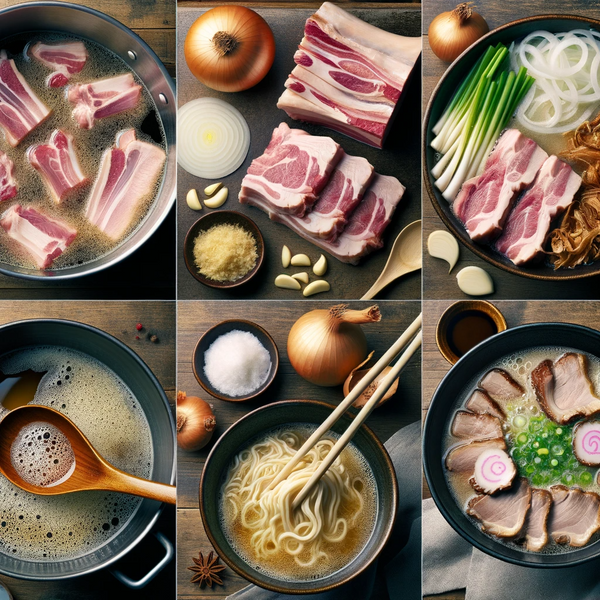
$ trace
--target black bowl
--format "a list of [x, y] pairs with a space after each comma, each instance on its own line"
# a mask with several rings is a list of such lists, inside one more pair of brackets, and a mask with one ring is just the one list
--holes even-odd
[[579, 266], [573, 269], [560, 269], [555, 271], [553, 267], [543, 262], [519, 267], [513, 264], [509, 259], [498, 253], [489, 246], [473, 243], [460, 220], [455, 216], [449, 204], [434, 185], [431, 169], [435, 163], [435, 152], [429, 144], [433, 138], [432, 128], [439, 119], [455, 91], [477, 60], [489, 45], [495, 45], [501, 42], [508, 46], [514, 41], [522, 38], [538, 29], [547, 30], [554, 33], [580, 28], [593, 28], [600, 31], [600, 21], [583, 17], [567, 15], [541, 15], [518, 20], [499, 27], [484, 36], [459, 56], [444, 74], [432, 94], [427, 107], [423, 123], [423, 164], [425, 185], [431, 201], [436, 211], [444, 223], [456, 238], [482, 259], [499, 268], [514, 274], [540, 280], [561, 280], [576, 279], [598, 275], [600, 271], [600, 262]]
[[493, 364], [503, 356], [537, 347], [558, 345], [594, 355], [600, 354], [600, 332], [589, 328], [567, 323], [538, 323], [512, 328], [487, 339], [463, 356], [449, 371], [439, 385], [432, 399], [425, 422], [423, 434], [423, 457], [426, 480], [437, 507], [448, 522], [460, 535], [477, 548], [496, 558], [521, 566], [551, 568], [573, 566], [600, 557], [600, 542], [595, 542], [584, 547], [557, 554], [547, 554], [533, 553], [508, 546], [481, 532], [459, 506], [455, 500], [446, 479], [443, 458], [445, 451], [444, 442], [455, 407], [456, 399], [462, 395], [475, 375]]

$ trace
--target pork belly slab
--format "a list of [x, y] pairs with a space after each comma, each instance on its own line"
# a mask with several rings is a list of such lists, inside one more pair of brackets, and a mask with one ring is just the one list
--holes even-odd
[[542, 550], [548, 542], [548, 524], [549, 516], [552, 504], [552, 495], [549, 491], [541, 489], [532, 489], [531, 506], [523, 530], [525, 545], [526, 549], [532, 552], [538, 552]]
[[504, 132], [486, 162], [483, 173], [467, 181], [463, 185], [452, 206], [454, 213], [464, 224], [471, 239], [480, 242], [487, 242], [497, 237], [501, 230], [518, 194], [533, 182], [537, 173], [548, 156], [534, 141], [526, 137], [514, 128]]
[[0, 50], [0, 126], [4, 129], [7, 142], [13, 147], [17, 146], [21, 140], [50, 115], [51, 111], [37, 96], [17, 69], [13, 60], [9, 59], [6, 50]]
[[89, 129], [93, 127], [96, 120], [112, 116], [129, 110], [137, 106], [141, 95], [141, 86], [136, 84], [131, 73], [100, 80], [85, 84], [71, 85], [68, 90], [68, 100], [74, 105], [73, 116], [81, 129]]
[[483, 440], [494, 439], [503, 437], [501, 422], [498, 418], [488, 414], [477, 414], [459, 410], [455, 414], [451, 427], [451, 434], [456, 437], [473, 440]]
[[61, 255], [73, 241], [77, 235], [77, 231], [64, 222], [50, 217], [31, 207], [25, 208], [17, 204], [9, 208], [0, 218], [0, 225], [23, 249], [35, 262], [40, 269], [46, 269], [50, 267], [55, 259]]
[[495, 368], [486, 373], [480, 382], [480, 386], [493, 398], [500, 401], [507, 401], [519, 398], [523, 395], [525, 391], [522, 386], [518, 383], [503, 369]]
[[67, 194], [87, 181], [87, 177], [82, 173], [73, 144], [73, 136], [60, 130], [55, 130], [51, 135], [48, 144], [30, 146], [27, 152], [27, 156], [30, 163], [41, 175], [50, 191], [56, 203], [60, 204]]
[[509, 215], [501, 235], [496, 243], [496, 249], [507, 257], [516, 265], [522, 265], [541, 255], [553, 219], [564, 211], [573, 202], [575, 194], [581, 185], [581, 177], [567, 164], [551, 155], [543, 164], [533, 184], [523, 195]]
[[16, 180], [14, 176], [14, 163], [6, 154], [0, 151], [0, 202], [11, 199], [16, 196], [18, 189]]
[[104, 154], [98, 176], [92, 189], [85, 213], [88, 220], [112, 239], [117, 240], [129, 229], [140, 205], [152, 192], [163, 167], [166, 157], [164, 150], [156, 145], [136, 139], [135, 130], [131, 129], [118, 135], [116, 145]]
[[48, 43], [38, 42], [29, 49], [30, 54], [37, 60], [53, 71], [47, 78], [47, 85], [50, 87], [62, 87], [66, 85], [72, 75], [80, 72], [86, 64], [88, 56], [86, 48], [83, 42], [79, 41], [65, 41], [67, 40], [56, 43]]
[[578, 353], [567, 352], [554, 362], [547, 360], [540, 363], [531, 373], [531, 382], [540, 406], [549, 418], [560, 424], [567, 424], [580, 417], [585, 417], [600, 412], [600, 400], [595, 394], [588, 373], [588, 362], [586, 356]]
[[584, 492], [578, 488], [568, 488], [562, 485], [555, 485], [550, 488], [553, 501], [548, 527], [551, 536], [558, 544], [568, 544], [574, 547], [581, 547], [587, 544], [594, 533], [600, 529], [600, 495], [590, 492]]
[[488, 393], [480, 389], [476, 389], [470, 396], [465, 405], [466, 409], [472, 412], [482, 414], [488, 414], [496, 417], [501, 420], [505, 420], [505, 413], [498, 403], [488, 395]]
[[476, 440], [463, 444], [456, 445], [450, 448], [444, 459], [446, 467], [449, 471], [471, 474], [474, 472], [475, 464], [478, 458], [484, 450], [493, 449], [507, 450], [506, 441], [501, 437], [485, 440]]

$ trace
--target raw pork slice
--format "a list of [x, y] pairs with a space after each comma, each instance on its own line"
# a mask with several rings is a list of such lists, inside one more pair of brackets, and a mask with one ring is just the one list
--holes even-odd
[[489, 396], [484, 390], [476, 389], [465, 404], [465, 408], [472, 412], [482, 414], [488, 414], [496, 417], [501, 420], [505, 420], [505, 413], [498, 403]]
[[301, 217], [311, 208], [328, 181], [331, 173], [344, 154], [340, 146], [329, 137], [312, 136], [303, 130], [291, 129], [282, 122], [274, 131], [270, 142], [262, 156], [253, 160], [243, 181], [239, 196], [240, 202], [257, 206], [263, 203], [272, 210], [292, 214]]
[[471, 239], [480, 242], [486, 242], [495, 238], [499, 234], [519, 192], [531, 184], [548, 155], [532, 140], [526, 137], [515, 129], [508, 129], [501, 137], [486, 162], [483, 173], [465, 182], [455, 200], [452, 207], [455, 214], [464, 224]]
[[0, 125], [5, 131], [7, 141], [13, 147], [17, 146], [25, 136], [48, 117], [51, 111], [35, 94], [17, 69], [13, 60], [8, 58], [6, 51], [2, 50], [0, 54]]
[[549, 515], [552, 504], [552, 494], [546, 490], [540, 489], [532, 489], [531, 507], [523, 530], [525, 541], [525, 546], [529, 551], [538, 552], [542, 550], [548, 542], [548, 523]]
[[141, 86], [136, 84], [131, 73], [125, 74], [89, 83], [70, 86], [68, 90], [68, 100], [74, 105], [73, 115], [80, 128], [91, 129], [96, 120], [112, 116], [131, 109], [137, 106], [141, 93]]
[[548, 527], [551, 536], [558, 544], [568, 544], [573, 547], [581, 547], [587, 544], [594, 533], [600, 529], [600, 495], [590, 492], [584, 492], [578, 488], [568, 488], [562, 485], [555, 485], [550, 488], [553, 500]]
[[4, 153], [0, 151], [0, 202], [13, 198], [17, 193], [17, 184], [14, 175], [14, 165], [11, 159]]
[[578, 353], [568, 352], [563, 355], [553, 364], [551, 360], [546, 360], [539, 364], [531, 373], [531, 382], [540, 406], [549, 418], [560, 424], [566, 424], [580, 417], [585, 417], [600, 412], [600, 400], [595, 394], [588, 373], [588, 364], [586, 356]]
[[507, 447], [504, 439], [500, 437], [487, 440], [477, 440], [466, 443], [453, 446], [447, 453], [445, 457], [445, 463], [446, 467], [449, 471], [472, 474], [474, 471], [476, 461], [482, 452], [489, 449], [497, 449], [506, 450]]
[[34, 145], [28, 149], [27, 156], [30, 163], [42, 176], [51, 192], [55, 202], [59, 204], [70, 191], [80, 186], [88, 180], [81, 170], [73, 145], [73, 136], [60, 130], [55, 130], [50, 137], [48, 144]]
[[573, 171], [571, 167], [554, 156], [550, 156], [543, 164], [532, 186], [527, 190], [509, 215], [501, 235], [496, 244], [496, 249], [507, 257], [516, 265], [522, 265], [540, 256], [553, 219], [564, 211], [573, 202], [574, 196], [581, 184], [581, 177]]
[[479, 385], [494, 399], [502, 401], [507, 401], [519, 398], [523, 395], [525, 390], [503, 369], [495, 368], [485, 374]]
[[152, 192], [163, 167], [166, 157], [164, 150], [158, 146], [136, 139], [135, 130], [131, 129], [118, 135], [116, 146], [108, 150], [104, 155], [98, 176], [93, 186], [86, 210], [86, 218], [112, 239], [117, 240], [129, 229], [140, 205]]
[[501, 422], [498, 418], [488, 414], [476, 414], [465, 411], [456, 411], [451, 427], [451, 434], [456, 437], [474, 440], [496, 439], [503, 437]]
[[25, 208], [17, 204], [9, 208], [1, 217], [0, 224], [10, 237], [17, 241], [32, 258], [40, 269], [46, 269], [50, 267], [54, 260], [62, 254], [73, 241], [77, 235], [77, 231], [61, 221], [51, 218], [31, 207]]
[[48, 87], [61, 87], [66, 85], [72, 75], [78, 73], [82, 70], [86, 63], [88, 56], [86, 48], [83, 42], [79, 41], [63, 41], [50, 44], [38, 42], [29, 49], [32, 56], [47, 67], [54, 71], [48, 76], [47, 83]]

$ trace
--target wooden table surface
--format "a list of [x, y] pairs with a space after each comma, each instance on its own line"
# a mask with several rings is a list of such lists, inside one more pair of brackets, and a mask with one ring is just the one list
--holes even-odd
[[[423, 298], [467, 298], [456, 285], [455, 274], [462, 268], [469, 265], [476, 265], [488, 271], [495, 283], [495, 293], [488, 298], [499, 299], [568, 299], [599, 298], [598, 278], [560, 282], [537, 281], [508, 273], [491, 265], [460, 244], [460, 259], [452, 274], [448, 275], [446, 262], [431, 257], [424, 251]], [[600, 3], [587, 0], [526, 0], [508, 2], [499, 0], [477, 0], [477, 10], [486, 20], [491, 29], [517, 19], [539, 14], [575, 14], [600, 19]], [[423, 111], [436, 84], [448, 66], [433, 54], [428, 44], [427, 31], [432, 20], [439, 13], [452, 9], [458, 3], [454, 0], [429, 0], [423, 4], [423, 30], [424, 34], [423, 63]], [[425, 187], [423, 187], [423, 242], [425, 248], [428, 235], [433, 231], [446, 228], [433, 207]]]
[[[178, 264], [178, 297], [184, 299], [219, 299], [270, 298], [286, 300], [302, 299], [301, 293], [274, 287], [275, 276], [283, 272], [280, 261], [282, 245], [287, 244], [294, 253], [306, 253], [316, 262], [322, 251], [290, 231], [287, 227], [269, 220], [268, 216], [257, 208], [240, 204], [237, 199], [241, 182], [252, 159], [262, 154], [270, 139], [273, 129], [284, 121], [293, 128], [301, 128], [314, 135], [331, 136], [349, 154], [363, 156], [382, 174], [397, 176], [406, 187], [406, 191], [384, 236], [384, 247], [365, 258], [358, 267], [342, 263], [328, 255], [329, 268], [326, 277], [331, 285], [331, 291], [319, 297], [328, 300], [339, 298], [359, 299], [379, 276], [396, 236], [405, 225], [420, 218], [420, 80], [418, 76], [412, 79], [398, 117], [383, 150], [378, 150], [320, 126], [294, 121], [275, 106], [284, 88], [284, 83], [294, 66], [293, 55], [301, 38], [305, 21], [321, 5], [321, 1], [299, 5], [293, 4], [287, 9], [253, 6], [266, 20], [273, 31], [277, 47], [275, 62], [265, 79], [252, 89], [234, 94], [216, 92], [201, 84], [190, 72], [182, 52], [178, 55], [178, 101], [180, 106], [194, 99], [207, 96], [220, 98], [238, 108], [247, 120], [251, 131], [251, 147], [245, 161], [239, 169], [222, 180], [229, 189], [229, 197], [222, 209], [242, 212], [256, 222], [265, 240], [265, 259], [260, 271], [248, 284], [231, 290], [218, 290], [204, 286], [193, 278], [182, 259]], [[419, 4], [371, 4], [352, 4], [351, 10], [366, 21], [392, 32], [410, 36], [419, 36], [421, 20]], [[194, 222], [209, 210], [191, 211], [184, 198], [191, 187], [202, 191], [212, 181], [198, 178], [179, 168], [178, 173], [179, 206], [178, 217], [178, 257], [182, 257], [185, 235]], [[396, 281], [380, 294], [381, 298], [415, 299], [420, 297], [421, 287], [420, 272], [416, 271]], [[186, 6], [178, 9], [178, 47], [182, 49], [189, 26], [202, 12], [202, 8], [190, 8]], [[421, 68], [418, 63], [415, 68], [417, 76]]]
[[[0, 324], [23, 319], [42, 318], [52, 318], [76, 320], [104, 330], [126, 344], [138, 354], [151, 369], [165, 390], [174, 413], [175, 385], [175, 318], [176, 310], [174, 302], [74, 302], [29, 301], [15, 302], [0, 301]], [[109, 597], [118, 598], [173, 598], [175, 593], [175, 561], [172, 561], [158, 577], [143, 590], [136, 592], [128, 590], [105, 570], [89, 575], [70, 580], [51, 582], [26, 581], [0, 576], [0, 581], [9, 588], [15, 600], [104, 600]], [[117, 564], [126, 574], [136, 567], [149, 570], [161, 557], [150, 559], [145, 553], [154, 554], [153, 542], [149, 539], [140, 544], [141, 548], [134, 548], [131, 557], [127, 557]], [[175, 507], [166, 507], [155, 527], [165, 533], [174, 544], [175, 538]], [[158, 343], [151, 342], [149, 338], [152, 333], [158, 336]], [[136, 323], [141, 323], [145, 328], [138, 333]]]
[[[176, 258], [175, 225], [175, 209], [173, 208], [161, 226], [142, 248], [115, 266], [97, 274], [66, 281], [56, 282], [50, 279], [46, 282], [34, 282], [0, 274], [0, 299], [175, 299], [175, 262]], [[176, 7], [174, 0], [141, 1], [137, 0], [72, 0], [76, 4], [85, 5], [106, 13], [130, 28], [150, 45], [173, 77], [175, 76], [175, 63], [176, 43], [175, 39]], [[24, 0], [0, 0], [0, 8], [18, 4]]]
[[[181, 301], [178, 308], [178, 388], [208, 401], [213, 405], [218, 425], [211, 444], [198, 453], [178, 451], [178, 600], [194, 600], [223, 598], [248, 584], [229, 568], [224, 571], [224, 586], [200, 589], [196, 584], [190, 584], [190, 573], [187, 569], [193, 555], [211, 550], [203, 528], [198, 508], [198, 484], [205, 460], [216, 439], [231, 425], [248, 412], [272, 400], [301, 399], [322, 400], [336, 404], [344, 397], [341, 388], [322, 388], [305, 381], [294, 370], [288, 360], [286, 349], [287, 335], [294, 322], [306, 311], [331, 306], [317, 301], [278, 303], [247, 301], [195, 302]], [[279, 349], [280, 359], [279, 371], [273, 384], [264, 397], [245, 403], [231, 403], [212, 398], [200, 387], [193, 375], [191, 357], [199, 337], [212, 326], [224, 319], [243, 318], [261, 325], [272, 335]], [[418, 419], [421, 411], [420, 354], [416, 354], [402, 373], [398, 393], [368, 419], [368, 424], [383, 442], [400, 428]], [[368, 341], [369, 350], [375, 350], [377, 358], [384, 352], [419, 313], [421, 303], [413, 301], [397, 302], [379, 302], [382, 318], [381, 322], [362, 326]], [[388, 595], [379, 577], [379, 585], [373, 598], [385, 600]], [[363, 308], [371, 304], [366, 302], [351, 302], [351, 308]]]

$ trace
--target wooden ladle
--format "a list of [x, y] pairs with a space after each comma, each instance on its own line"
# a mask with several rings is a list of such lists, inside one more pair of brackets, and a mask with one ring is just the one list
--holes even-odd
[[417, 220], [406, 226], [398, 235], [394, 243], [387, 261], [382, 272], [371, 288], [362, 296], [361, 300], [369, 300], [373, 298], [385, 287], [398, 278], [406, 274], [422, 268], [421, 220]]
[[[27, 405], [12, 410], [0, 422], [0, 472], [15, 485], [28, 492], [40, 495], [60, 495], [80, 491], [93, 490], [114, 491], [143, 497], [171, 504], [176, 504], [176, 490], [175, 486], [154, 482], [133, 476], [118, 469], [103, 459], [76, 425], [63, 414], [49, 407], [36, 405]], [[75, 468], [72, 474], [64, 481], [54, 486], [47, 487], [35, 486], [23, 480], [11, 463], [11, 447], [23, 427], [36, 422], [49, 423], [61, 431], [70, 442], [75, 458]]]

